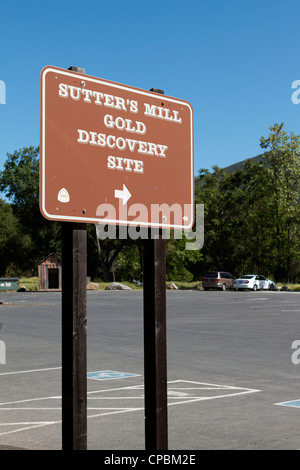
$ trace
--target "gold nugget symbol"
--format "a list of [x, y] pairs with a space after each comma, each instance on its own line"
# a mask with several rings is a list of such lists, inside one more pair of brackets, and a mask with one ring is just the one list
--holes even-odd
[[68, 191], [64, 188], [63, 188], [59, 191], [57, 199], [61, 202], [66, 203], [70, 201], [70, 197]]

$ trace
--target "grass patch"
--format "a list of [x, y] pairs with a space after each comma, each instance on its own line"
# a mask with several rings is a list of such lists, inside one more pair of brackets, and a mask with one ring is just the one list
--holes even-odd
[[281, 287], [285, 286], [289, 288], [292, 292], [300, 291], [300, 284], [283, 283], [278, 283], [277, 282], [276, 287], [280, 289]]
[[32, 277], [28, 278], [22, 277], [19, 279], [18, 285], [19, 287], [24, 286], [25, 286], [27, 291], [35, 291], [37, 290], [38, 282], [38, 277], [36, 276], [37, 277]]
[[[31, 278], [21, 277], [18, 283], [19, 287], [25, 286], [27, 291], [37, 291], [38, 281], [38, 276], [34, 277], [29, 277]], [[166, 289], [172, 282], [181, 290], [195, 290], [201, 281], [186, 282], [182, 281], [166, 281]], [[289, 287], [290, 291], [295, 292], [300, 291], [300, 284], [296, 283], [295, 284], [289, 283], [279, 283], [275, 285], [280, 289], [283, 286]], [[142, 290], [143, 288], [142, 286], [138, 286], [132, 282], [124, 281], [116, 281], [129, 287], [134, 290]], [[106, 282], [94, 280], [98, 285], [99, 284], [98, 290], [104, 290], [111, 282]]]
[[[21, 277], [18, 283], [19, 287], [25, 286], [27, 291], [37, 291], [38, 281], [38, 276], [34, 277], [29, 277], [31, 278]], [[201, 281], [188, 282], [180, 281], [166, 281], [166, 288], [173, 282], [179, 289], [186, 290], [196, 289], [200, 282]], [[142, 290], [144, 286], [138, 286], [134, 283], [127, 281], [116, 281], [129, 287], [133, 290]], [[98, 290], [104, 290], [112, 282], [105, 282], [98, 280], [94, 280], [93, 282], [98, 283]]]

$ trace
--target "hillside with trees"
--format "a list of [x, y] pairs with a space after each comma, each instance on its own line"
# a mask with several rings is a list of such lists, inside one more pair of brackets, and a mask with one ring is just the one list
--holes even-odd
[[198, 275], [209, 269], [225, 269], [236, 275], [259, 272], [272, 277], [277, 281], [294, 282], [299, 279], [299, 209], [300, 181], [299, 136], [293, 134], [287, 135], [282, 125], [275, 124], [270, 130], [270, 135], [266, 138], [261, 137], [260, 144], [265, 151], [261, 158], [254, 161], [250, 159], [239, 169], [229, 173], [215, 166], [212, 171], [201, 170], [196, 180], [196, 202], [205, 204], [205, 241], [202, 251], [203, 261], [198, 264]]

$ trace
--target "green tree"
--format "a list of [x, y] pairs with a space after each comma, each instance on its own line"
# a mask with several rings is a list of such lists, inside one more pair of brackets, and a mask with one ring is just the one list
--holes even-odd
[[22, 254], [27, 263], [27, 268], [36, 271], [37, 263], [52, 251], [59, 253], [61, 245], [60, 232], [60, 224], [46, 220], [41, 214], [39, 208], [39, 147], [28, 147], [16, 151], [12, 154], [7, 154], [7, 158], [4, 165], [4, 169], [0, 174], [0, 189], [10, 202], [13, 212], [22, 227], [23, 236], [29, 237], [31, 241], [27, 246], [27, 250]]
[[202, 258], [202, 253], [198, 250], [186, 250], [186, 243], [190, 243], [185, 237], [183, 232], [182, 234], [182, 238], [177, 239], [171, 236], [169, 240], [166, 240], [166, 279], [170, 281], [183, 281], [190, 282], [197, 278], [197, 272], [196, 267], [198, 263]]
[[23, 235], [21, 229], [18, 219], [13, 213], [11, 206], [0, 199], [0, 276], [18, 276], [26, 267], [23, 255], [26, 250], [30, 247], [30, 241], [29, 237]]
[[276, 280], [288, 281], [292, 279], [294, 262], [299, 255], [299, 222], [300, 208], [299, 204], [300, 188], [300, 137], [291, 133], [289, 135], [285, 132], [283, 123], [269, 128], [271, 132], [267, 138], [262, 137], [260, 143], [261, 147], [266, 150], [263, 157], [264, 162], [268, 172], [268, 180], [265, 189], [268, 196], [265, 200], [265, 209], [272, 223], [272, 250], [275, 262], [274, 265], [274, 273]]
[[239, 169], [229, 174], [217, 167], [213, 167], [213, 171], [201, 170], [196, 182], [196, 201], [205, 204], [205, 241], [203, 249], [203, 262], [199, 263], [202, 272], [207, 269], [224, 269], [238, 275], [248, 272], [257, 272], [267, 275], [274, 275], [276, 281], [288, 281], [294, 279], [296, 264], [299, 258], [299, 233], [300, 159], [300, 137], [293, 134], [287, 135], [282, 125], [275, 124], [270, 130], [270, 135], [266, 138], [261, 138], [261, 147], [266, 150], [259, 162], [254, 162], [250, 159]]
[[246, 272], [256, 272], [268, 274], [272, 265], [269, 244], [270, 246], [270, 234], [264, 201], [268, 196], [265, 191], [267, 176], [266, 168], [262, 162], [255, 163], [249, 159], [242, 168], [229, 175], [227, 181], [227, 191], [231, 194], [230, 201], [233, 210], [231, 214], [231, 227], [232, 233], [231, 252], [232, 260], [237, 276]]
[[[119, 239], [117, 235], [119, 230], [116, 226], [116, 238], [112, 239], [108, 237], [100, 240], [97, 234], [97, 226], [89, 224], [87, 228], [88, 240], [88, 269], [91, 276], [104, 279], [107, 282], [112, 280], [112, 269], [116, 273], [117, 259], [124, 250], [126, 246], [128, 250], [128, 245], [132, 245], [131, 239]], [[128, 266], [127, 274], [123, 279], [130, 279], [131, 277], [129, 265]], [[127, 257], [123, 255], [120, 264], [124, 269], [124, 264]], [[130, 253], [132, 254], [135, 252], [131, 250]], [[122, 272], [127, 271], [123, 269]]]
[[225, 171], [214, 165], [212, 173], [205, 169], [199, 171], [199, 175], [196, 179], [196, 203], [204, 204], [204, 245], [201, 251], [203, 255], [203, 261], [200, 265], [202, 271], [213, 269], [220, 269], [229, 271], [233, 269], [232, 256], [232, 247], [233, 239], [232, 235], [233, 229], [233, 219], [236, 214], [234, 206], [232, 202], [233, 196], [232, 187], [229, 186], [229, 177]]

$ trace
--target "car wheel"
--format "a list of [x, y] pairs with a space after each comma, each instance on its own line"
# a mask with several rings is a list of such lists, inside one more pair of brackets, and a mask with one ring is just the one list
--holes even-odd
[[271, 291], [275, 290], [275, 288], [274, 284], [272, 284], [271, 283], [270, 288]]
[[257, 291], [258, 290], [258, 286], [255, 284], [253, 287], [253, 291]]
[[222, 291], [226, 291], [226, 284], [223, 284], [222, 287]]

